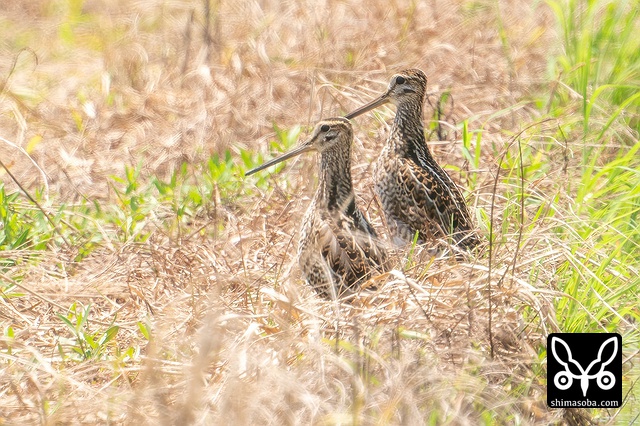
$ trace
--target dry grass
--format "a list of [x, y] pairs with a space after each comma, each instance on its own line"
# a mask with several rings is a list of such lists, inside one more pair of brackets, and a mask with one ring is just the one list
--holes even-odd
[[[297, 227], [314, 187], [314, 177], [297, 171], [316, 161], [307, 157], [287, 166], [288, 175], [259, 196], [216, 200], [216, 220], [200, 219], [190, 231], [208, 223], [214, 230], [177, 239], [158, 228], [145, 242], [119, 242], [115, 236], [79, 263], [61, 246], [38, 254], [39, 262], [23, 262], [1, 277], [19, 285], [25, 296], [0, 301], [0, 323], [17, 331], [14, 338], [1, 340], [0, 424], [115, 423], [138, 424], [477, 424], [483, 422], [538, 424], [585, 421], [581, 413], [546, 409], [544, 375], [537, 352], [547, 333], [555, 330], [553, 268], [567, 257], [567, 250], [556, 246], [546, 221], [525, 236], [519, 254], [513, 225], [495, 248], [490, 270], [486, 252], [473, 261], [435, 260], [419, 248], [407, 264], [407, 250], [395, 254], [396, 270], [377, 279], [380, 289], [341, 306], [318, 299], [300, 280], [294, 260]], [[246, 149], [267, 153], [275, 122], [281, 128], [313, 124], [319, 118], [343, 113], [381, 91], [394, 70], [418, 66], [429, 75], [432, 103], [445, 91], [451, 91], [455, 104], [448, 106], [446, 120], [450, 125], [469, 119], [470, 127], [484, 130], [478, 186], [469, 199], [486, 211], [491, 202], [500, 146], [537, 117], [527, 98], [542, 87], [550, 46], [556, 46], [548, 12], [525, 1], [453, 1], [410, 2], [365, 1], [294, 2], [262, 1], [212, 2], [211, 41], [203, 40], [202, 3], [185, 1], [87, 2], [65, 41], [61, 28], [72, 14], [63, 1], [22, 1], [0, 5], [0, 34], [8, 41], [0, 46], [0, 136], [24, 148], [46, 173], [47, 195], [57, 205], [87, 199], [115, 203], [108, 176], [122, 176], [125, 165], [142, 164], [141, 178], [170, 176], [183, 162], [203, 163], [213, 154]], [[58, 346], [68, 353], [70, 332], [57, 316], [75, 302], [91, 306], [88, 329], [103, 330], [115, 323], [120, 329], [106, 356], [81, 362], [61, 357]], [[375, 226], [384, 232], [368, 181], [370, 164], [386, 131], [379, 119], [358, 119], [354, 173], [357, 191]], [[23, 152], [0, 142], [0, 156], [19, 182], [32, 191], [44, 184], [42, 175]], [[468, 169], [459, 152], [459, 135], [452, 129], [444, 142], [432, 145], [438, 159]], [[547, 181], [535, 182], [536, 191], [556, 193], [564, 159], [551, 159], [558, 167]], [[496, 229], [507, 202], [497, 196]], [[147, 341], [138, 324], [147, 324], [153, 337]], [[131, 347], [141, 352], [130, 357], [116, 355]], [[4, 172], [0, 172], [8, 188], [18, 189]], [[509, 43], [500, 41], [499, 22]], [[3, 253], [14, 260], [26, 253]]]

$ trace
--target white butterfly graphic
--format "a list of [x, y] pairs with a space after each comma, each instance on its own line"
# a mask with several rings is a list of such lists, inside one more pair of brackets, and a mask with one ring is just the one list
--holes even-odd
[[[572, 353], [566, 342], [559, 338], [554, 336], [551, 340], [551, 350], [553, 355], [557, 362], [564, 366], [565, 370], [557, 373], [554, 377], [554, 383], [557, 388], [561, 390], [565, 390], [571, 387], [573, 383], [573, 379], [579, 379], [581, 388], [583, 393], [583, 397], [586, 397], [587, 390], [589, 386], [589, 380], [596, 379], [597, 385], [603, 390], [609, 390], [615, 385], [616, 381], [615, 377], [610, 371], [605, 371], [605, 367], [613, 361], [618, 351], [618, 341], [616, 337], [612, 337], [603, 342], [599, 349], [597, 358], [589, 364], [587, 368], [583, 369], [579, 362], [573, 359]], [[604, 361], [602, 359], [604, 348], [610, 344], [614, 344], [612, 354], [608, 360]], [[568, 356], [566, 361], [561, 360], [557, 350], [557, 345], [562, 345]], [[582, 374], [575, 374], [570, 371], [569, 363], [573, 364]], [[599, 363], [600, 369], [594, 374], [590, 374], [591, 370]]]

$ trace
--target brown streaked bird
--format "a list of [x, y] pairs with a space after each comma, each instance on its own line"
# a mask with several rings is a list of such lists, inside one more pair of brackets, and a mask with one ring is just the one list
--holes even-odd
[[423, 105], [426, 96], [427, 78], [420, 69], [407, 69], [393, 76], [386, 92], [376, 99], [345, 116], [349, 120], [388, 102], [396, 106], [397, 110], [388, 139], [374, 166], [374, 177], [376, 192], [380, 199], [389, 228], [396, 241], [411, 242], [418, 231], [418, 242], [424, 242], [430, 237], [450, 237], [453, 243], [463, 248], [471, 249], [479, 244], [480, 238], [475, 229], [466, 203], [456, 184], [435, 160], [426, 144], [423, 121]]
[[320, 155], [319, 182], [318, 188], [303, 219], [298, 250], [298, 262], [304, 278], [319, 294], [327, 298], [334, 299], [354, 293], [359, 289], [362, 283], [376, 273], [386, 271], [387, 254], [382, 242], [378, 240], [376, 233], [357, 206], [351, 180], [351, 146], [353, 139], [352, 126], [347, 119], [339, 117], [320, 121], [316, 126], [310, 138], [289, 152], [247, 172], [247, 176], [287, 159], [309, 151], [318, 151]]

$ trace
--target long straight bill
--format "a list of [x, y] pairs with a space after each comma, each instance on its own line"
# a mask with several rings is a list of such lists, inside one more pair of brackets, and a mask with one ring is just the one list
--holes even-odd
[[268, 161], [265, 163], [257, 167], [246, 172], [244, 176], [248, 176], [271, 166], [303, 153], [309, 151], [311, 147], [305, 143], [280, 156]]
[[389, 101], [387, 93], [383, 94], [383, 95], [369, 103], [353, 111], [344, 117], [350, 120], [373, 109], [386, 103]]

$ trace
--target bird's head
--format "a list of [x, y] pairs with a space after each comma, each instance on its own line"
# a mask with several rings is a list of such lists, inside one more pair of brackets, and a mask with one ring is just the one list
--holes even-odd
[[348, 150], [353, 138], [353, 133], [351, 123], [346, 118], [340, 117], [322, 120], [318, 123], [312, 132], [310, 137], [298, 144], [298, 146], [288, 152], [257, 167], [246, 172], [245, 177], [288, 159], [307, 152], [314, 151], [322, 153], [337, 148], [347, 148]]
[[417, 103], [421, 105], [424, 99], [426, 93], [427, 81], [426, 75], [419, 69], [409, 69], [400, 72], [392, 76], [387, 91], [379, 97], [367, 104], [353, 111], [345, 116], [348, 120], [354, 118], [386, 103], [392, 103], [397, 106], [404, 103]]

